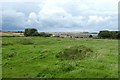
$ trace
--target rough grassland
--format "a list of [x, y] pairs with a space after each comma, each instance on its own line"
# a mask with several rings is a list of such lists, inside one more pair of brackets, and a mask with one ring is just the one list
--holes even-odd
[[[2, 65], [3, 71], [3, 78], [25, 78], [23, 77], [30, 78], [40, 77], [43, 78], [112, 78], [110, 77], [114, 78], [118, 77], [118, 40], [102, 39], [93, 39], [87, 38], [89, 39], [82, 38], [84, 39], [56, 38], [52, 38], [32, 37], [3, 37], [2, 41], [2, 55], [3, 67]], [[78, 60], [79, 59], [73, 60], [61, 60], [56, 57], [57, 54], [66, 48], [73, 46], [80, 46], [78, 45], [83, 45], [89, 47], [93, 52], [92, 56], [88, 57], [84, 59]]]

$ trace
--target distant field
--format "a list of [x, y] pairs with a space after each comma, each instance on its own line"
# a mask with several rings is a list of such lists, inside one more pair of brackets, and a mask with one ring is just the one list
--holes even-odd
[[[74, 38], [56, 38], [50, 37], [46, 38], [40, 37], [3, 37], [2, 41], [2, 48], [3, 74], [3, 78], [29, 78], [34, 78], [38, 77], [45, 78], [117, 78], [118, 76], [118, 40], [107, 39], [103, 39], [81, 38], [76, 39]], [[61, 60], [55, 56], [61, 52], [66, 48], [68, 48], [72, 46], [80, 46], [78, 45], [83, 45], [89, 48], [93, 51], [91, 56], [84, 59], [66, 60]], [[68, 54], [68, 56], [70, 55], [72, 54]]]
[[24, 36], [24, 34], [22, 33], [8, 32], [0, 32], [0, 36]]

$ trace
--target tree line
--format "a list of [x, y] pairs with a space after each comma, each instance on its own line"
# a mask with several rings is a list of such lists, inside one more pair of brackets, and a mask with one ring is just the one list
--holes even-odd
[[100, 31], [98, 35], [98, 38], [101, 38], [106, 39], [104, 38], [113, 39], [120, 39], [120, 31]]
[[[111, 31], [103, 30], [105, 31], [100, 31], [98, 34], [98, 38], [101, 38], [106, 39], [104, 38], [113, 39], [120, 39], [120, 31]], [[37, 36], [46, 37], [50, 37], [52, 34], [47, 33], [43, 32], [38, 33], [37, 29], [33, 28], [28, 28], [26, 29], [25, 30], [24, 35], [27, 36]]]
[[27, 37], [28, 36], [37, 36], [46, 37], [50, 37], [52, 34], [47, 33], [43, 32], [38, 33], [37, 29], [33, 28], [29, 28], [25, 29], [24, 35]]

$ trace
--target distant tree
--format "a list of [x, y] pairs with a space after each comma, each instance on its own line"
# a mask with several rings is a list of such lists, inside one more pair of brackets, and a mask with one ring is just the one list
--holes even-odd
[[118, 31], [110, 31], [110, 38], [114, 39], [117, 38]]
[[92, 38], [94, 36], [91, 35], [88, 37]]
[[28, 28], [26, 29], [25, 30], [24, 35], [27, 36], [38, 36], [40, 34], [36, 31], [38, 30], [34, 28]]
[[17, 31], [17, 33], [23, 33], [23, 31]]
[[84, 32], [82, 33], [88, 34], [90, 32]]
[[108, 31], [100, 31], [98, 35], [99, 38], [110, 38], [110, 32]]
[[120, 31], [118, 31], [118, 33], [116, 35], [119, 40], [120, 38]]
[[98, 35], [99, 38], [103, 38], [116, 39], [120, 39], [120, 31], [100, 31]]
[[43, 32], [39, 33], [39, 36], [44, 37], [51, 37], [49, 36], [53, 35], [48, 33]]

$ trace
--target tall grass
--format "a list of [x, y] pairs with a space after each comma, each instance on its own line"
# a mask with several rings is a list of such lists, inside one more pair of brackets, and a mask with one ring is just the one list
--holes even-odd
[[17, 42], [24, 45], [28, 45], [33, 44], [33, 42], [31, 38], [21, 38], [17, 40]]
[[66, 48], [62, 51], [57, 54], [56, 57], [62, 60], [73, 60], [80, 59], [80, 60], [90, 56], [93, 52], [91, 49], [83, 45], [79, 45], [81, 46], [74, 46], [67, 48]]

